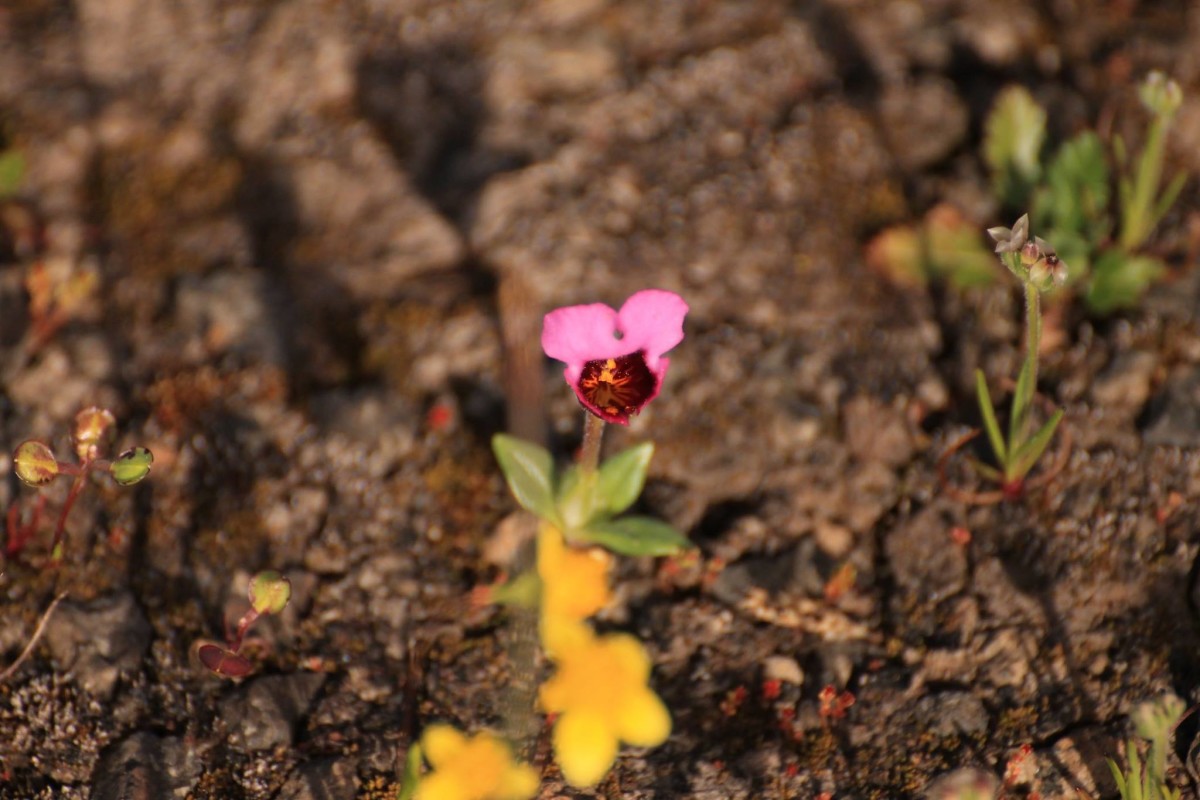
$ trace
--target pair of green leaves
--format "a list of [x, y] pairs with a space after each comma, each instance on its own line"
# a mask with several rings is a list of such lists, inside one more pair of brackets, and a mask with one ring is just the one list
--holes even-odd
[[1009, 484], [1023, 479], [1038, 461], [1048, 446], [1063, 416], [1063, 412], [1060, 408], [1032, 435], [1026, 436], [1030, 407], [1033, 399], [1032, 370], [1027, 359], [1018, 378], [1018, 384], [1015, 392], [1008, 439], [1002, 435], [983, 371], [976, 369], [976, 388], [985, 430], [1001, 469], [993, 475], [991, 469], [981, 464], [975, 466], [990, 477], [1002, 483]]
[[632, 505], [641, 494], [653, 451], [653, 443], [637, 445], [605, 461], [597, 470], [585, 473], [573, 465], [561, 474], [556, 472], [551, 454], [537, 444], [499, 433], [492, 440], [493, 449], [509, 487], [518, 503], [524, 508], [562, 530], [569, 542], [600, 545], [618, 554], [636, 556], [659, 556], [672, 554], [692, 546], [686, 537], [661, 520], [637, 515], [618, 516]]

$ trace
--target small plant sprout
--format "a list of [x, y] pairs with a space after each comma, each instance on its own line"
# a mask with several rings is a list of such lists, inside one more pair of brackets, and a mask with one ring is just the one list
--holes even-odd
[[[1045, 135], [1046, 113], [1023, 87], [1010, 87], [1000, 94], [987, 120], [983, 155], [992, 173], [995, 195], [1008, 208], [1031, 207], [1034, 224], [1054, 241], [1063, 257], [1072, 264], [1073, 280], [1090, 310], [1102, 314], [1134, 304], [1166, 268], [1160, 257], [1142, 251], [1153, 232], [1179, 195], [1187, 177], [1180, 172], [1163, 185], [1167, 132], [1183, 100], [1179, 85], [1159, 72], [1151, 72], [1138, 88], [1139, 100], [1150, 116], [1139, 153], [1130, 154], [1123, 138], [1114, 135], [1110, 149], [1095, 131], [1083, 131], [1064, 143], [1043, 163], [1039, 160]], [[1111, 185], [1116, 184], [1116, 204], [1112, 203]]]
[[268, 570], [256, 574], [250, 581], [248, 592], [250, 607], [241, 618], [235, 630], [227, 635], [227, 647], [209, 642], [199, 642], [196, 647], [196, 654], [201, 663], [213, 673], [224, 677], [239, 678], [247, 676], [253, 669], [252, 663], [239, 653], [249, 628], [262, 616], [281, 614], [291, 599], [291, 585], [289, 580], [277, 572]]
[[1186, 180], [1186, 174], [1177, 174], [1165, 189], [1161, 187], [1165, 155], [1166, 134], [1175, 115], [1182, 103], [1182, 92], [1178, 84], [1160, 72], [1152, 71], [1138, 89], [1140, 102], [1152, 115], [1141, 151], [1136, 158], [1136, 165], [1130, 163], [1124, 141], [1118, 135], [1113, 142], [1115, 155], [1121, 174], [1118, 181], [1118, 194], [1121, 210], [1120, 246], [1129, 253], [1142, 245], [1177, 198]]
[[[73, 482], [65, 500], [56, 525], [51, 551], [52, 564], [61, 561], [66, 522], [71, 509], [86, 485], [90, 473], [106, 470], [118, 485], [129, 486], [138, 483], [149, 474], [153, 460], [152, 452], [143, 447], [133, 447], [111, 460], [104, 457], [114, 437], [115, 417], [106, 408], [88, 407], [75, 416], [72, 429], [72, 440], [78, 463], [59, 461], [49, 446], [39, 440], [28, 440], [18, 445], [13, 454], [14, 470], [21, 481], [34, 488], [44, 487], [61, 475], [73, 476]], [[44, 496], [39, 495], [31, 520], [26, 524], [21, 523], [17, 504], [10, 507], [7, 518], [8, 528], [7, 552], [10, 556], [18, 554], [36, 530], [44, 504]]]
[[568, 782], [581, 788], [595, 785], [606, 774], [616, 757], [620, 742], [652, 748], [666, 740], [671, 728], [671, 718], [661, 700], [647, 685], [652, 664], [641, 643], [628, 634], [594, 635], [586, 625], [578, 624], [576, 632], [568, 637], [571, 645], [555, 655], [556, 673], [541, 687], [539, 698], [542, 708], [548, 713], [557, 715], [552, 736], [556, 760]]
[[1180, 800], [1180, 790], [1170, 788], [1167, 783], [1166, 768], [1166, 759], [1171, 737], [1183, 715], [1185, 706], [1182, 700], [1172, 695], [1156, 701], [1148, 701], [1137, 707], [1132, 716], [1136, 733], [1141, 738], [1149, 742], [1149, 749], [1143, 764], [1137, 740], [1131, 738], [1126, 745], [1127, 770], [1122, 771], [1113, 759], [1107, 759], [1108, 764], [1123, 800]]
[[[1062, 284], [1066, 281], [1067, 268], [1048, 243], [1037, 237], [1030, 239], [1028, 215], [1024, 215], [1010, 228], [1000, 227], [989, 229], [988, 233], [996, 243], [995, 249], [1003, 263], [1023, 284], [1026, 303], [1026, 350], [1013, 395], [1007, 437], [1002, 433], [983, 372], [976, 369], [976, 389], [984, 426], [999, 468], [972, 459], [971, 464], [980, 475], [1000, 486], [999, 492], [962, 495], [978, 502], [995, 502], [1001, 499], [1017, 499], [1028, 486], [1027, 476], [1047, 448], [1062, 418], [1063, 410], [1055, 410], [1040, 427], [1034, 428], [1033, 406], [1036, 394], [1041, 327], [1040, 297], [1042, 293]], [[950, 456], [978, 434], [974, 431], [956, 442], [941, 458], [938, 469], [946, 486], [945, 466]], [[1048, 480], [1055, 471], [1041, 475], [1041, 480]]]
[[[539, 777], [533, 767], [515, 760], [508, 744], [498, 736], [487, 731], [468, 736], [449, 725], [436, 724], [426, 727], [419, 743], [410, 747], [405, 770], [397, 800], [528, 800], [537, 793]], [[427, 773], [421, 774], [422, 755], [432, 769]]]

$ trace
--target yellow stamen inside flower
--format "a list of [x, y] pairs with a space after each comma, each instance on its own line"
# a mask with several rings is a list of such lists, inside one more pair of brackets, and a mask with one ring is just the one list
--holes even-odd
[[646, 365], [644, 356], [639, 352], [616, 358], [589, 361], [583, 367], [579, 387], [584, 397], [605, 415], [611, 417], [627, 417], [638, 412], [653, 394], [656, 383], [655, 377]]

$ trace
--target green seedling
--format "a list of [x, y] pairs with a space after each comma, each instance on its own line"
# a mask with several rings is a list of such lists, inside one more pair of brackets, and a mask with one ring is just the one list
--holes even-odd
[[[73, 481], [58, 518], [51, 549], [51, 564], [61, 562], [66, 522], [71, 509], [88, 482], [88, 476], [95, 472], [108, 472], [115, 482], [125, 487], [139, 483], [149, 474], [153, 460], [152, 452], [143, 447], [134, 447], [123, 452], [112, 460], [104, 457], [114, 438], [115, 418], [109, 410], [98, 407], [88, 407], [75, 416], [72, 429], [72, 440], [78, 463], [59, 461], [49, 446], [39, 440], [28, 440], [20, 444], [13, 453], [14, 470], [21, 481], [31, 487], [40, 489], [61, 476], [71, 476]], [[45, 497], [39, 493], [30, 521], [22, 523], [19, 505], [14, 502], [8, 510], [6, 552], [11, 557], [19, 554], [36, 531], [45, 505]]]
[[933, 207], [919, 224], [890, 226], [875, 236], [867, 246], [865, 257], [868, 264], [897, 285], [923, 286], [933, 279], [944, 281], [959, 289], [990, 285], [995, 281], [996, 270], [992, 252], [981, 242], [977, 226], [971, 222], [954, 206], [944, 203]]
[[982, 155], [991, 172], [994, 194], [1007, 206], [1019, 206], [1025, 204], [1041, 176], [1041, 151], [1044, 143], [1047, 116], [1045, 111], [1022, 86], [1010, 86], [1000, 93], [986, 122]]
[[[1132, 156], [1120, 135], [1113, 138], [1110, 152], [1096, 132], [1084, 131], [1060, 146], [1044, 167], [1039, 159], [1045, 132], [1046, 114], [1025, 89], [1013, 86], [1001, 93], [987, 121], [983, 156], [992, 174], [995, 194], [1008, 208], [1031, 206], [1034, 224], [1055, 242], [1063, 259], [1072, 264], [1072, 279], [1091, 311], [1102, 314], [1135, 304], [1151, 284], [1167, 271], [1163, 260], [1142, 251], [1152, 233], [1179, 196], [1187, 177], [1179, 172], [1164, 186], [1165, 143], [1169, 128], [1183, 99], [1179, 85], [1158, 72], [1152, 72], [1139, 87], [1139, 99], [1150, 116], [1140, 152]], [[1111, 208], [1115, 174], [1117, 208]]]
[[250, 628], [260, 617], [281, 614], [291, 599], [291, 585], [289, 579], [274, 571], [264, 571], [255, 575], [250, 582], [248, 592], [250, 607], [242, 616], [233, 632], [227, 630], [225, 646], [203, 640], [197, 644], [195, 650], [198, 660], [213, 673], [224, 677], [243, 678], [252, 672], [253, 664], [239, 652]]
[[551, 454], [541, 446], [500, 433], [492, 439], [493, 449], [511, 491], [520, 505], [561, 530], [568, 541], [575, 544], [595, 544], [624, 555], [671, 555], [692, 546], [687, 538], [666, 523], [651, 517], [621, 514], [634, 504], [642, 490], [653, 451], [653, 443], [637, 445], [607, 460], [597, 468], [575, 465], [560, 473], [556, 471]]
[[[1063, 416], [1062, 410], [1054, 410], [1042, 425], [1035, 428], [1033, 411], [1036, 391], [1041, 330], [1040, 295], [1066, 281], [1067, 269], [1048, 242], [1036, 237], [1029, 239], [1029, 215], [1023, 215], [1011, 229], [1000, 227], [989, 229], [1001, 261], [1023, 284], [1026, 303], [1026, 352], [1016, 381], [1007, 433], [1002, 432], [984, 374], [981, 370], [976, 370], [976, 388], [984, 429], [996, 459], [995, 467], [972, 458], [971, 463], [977, 474], [1001, 487], [997, 493], [973, 495], [973, 499], [982, 502], [1019, 498], [1028, 487], [1027, 476], [1047, 449]], [[956, 442], [939, 461], [939, 470], [946, 486], [944, 467], [950, 456], [977, 435], [977, 430]]]
[[1181, 792], [1168, 786], [1166, 772], [1166, 757], [1171, 738], [1177, 725], [1183, 716], [1185, 707], [1183, 701], [1172, 695], [1156, 701], [1148, 701], [1137, 707], [1132, 716], [1137, 736], [1149, 743], [1144, 762], [1140, 753], [1138, 740], [1131, 738], [1126, 743], [1127, 768], [1123, 771], [1113, 759], [1106, 759], [1120, 795], [1125, 800], [1179, 800]]

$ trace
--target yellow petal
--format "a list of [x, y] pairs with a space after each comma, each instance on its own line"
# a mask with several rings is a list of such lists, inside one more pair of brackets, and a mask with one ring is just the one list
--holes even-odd
[[608, 771], [616, 757], [618, 742], [615, 734], [599, 715], [582, 712], [564, 713], [555, 724], [553, 738], [556, 760], [566, 781], [577, 787], [589, 787], [599, 782]]
[[459, 780], [457, 776], [447, 773], [433, 772], [421, 777], [415, 796], [415, 800], [469, 800], [467, 792]]
[[467, 742], [466, 737], [452, 726], [445, 724], [433, 724], [426, 727], [421, 738], [421, 743], [423, 754], [430, 765], [435, 768], [445, 764], [463, 750]]
[[527, 800], [537, 793], [540, 781], [538, 773], [533, 767], [525, 764], [514, 764], [509, 769], [502, 780], [497, 793], [498, 800]]
[[648, 688], [630, 694], [624, 701], [617, 714], [617, 733], [620, 739], [634, 746], [651, 747], [659, 745], [669, 736], [671, 728], [671, 720], [668, 710], [657, 695]]
[[649, 678], [651, 667], [651, 661], [642, 643], [634, 636], [627, 634], [609, 634], [603, 638], [603, 643], [606, 649], [617, 661], [621, 668], [623, 673], [639, 683], [643, 683]]
[[547, 576], [551, 576], [556, 572], [565, 549], [565, 543], [561, 532], [551, 525], [543, 523], [539, 526], [537, 541], [537, 569], [539, 574], [545, 580]]
[[553, 658], [562, 653], [567, 653], [577, 649], [590, 641], [591, 635], [587, 625], [575, 618], [546, 612], [542, 616], [540, 630], [543, 647], [547, 654]]

